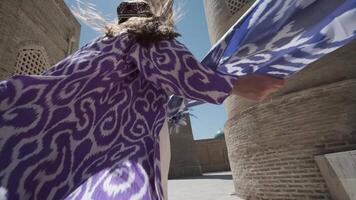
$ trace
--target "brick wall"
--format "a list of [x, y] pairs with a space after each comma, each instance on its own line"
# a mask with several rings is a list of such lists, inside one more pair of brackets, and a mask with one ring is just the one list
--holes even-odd
[[196, 148], [193, 137], [190, 119], [188, 114], [184, 114], [184, 120], [186, 121], [186, 125], [182, 125], [177, 129], [172, 129], [173, 124], [169, 121], [168, 125], [170, 128], [171, 160], [170, 161], [169, 178], [171, 179], [188, 177], [195, 176], [199, 176], [202, 174], [200, 165], [197, 156]]
[[351, 79], [293, 93], [256, 105], [241, 112], [229, 119], [225, 127], [225, 132], [231, 166], [233, 171], [235, 188], [238, 196], [248, 199], [330, 199], [330, 195], [318, 168], [314, 160], [314, 156], [329, 153], [356, 149], [356, 79]]
[[[1, 0], [0, 5], [0, 80], [8, 77], [14, 74], [17, 57], [18, 52], [26, 45], [34, 45], [43, 47], [49, 58], [49, 65], [52, 66], [68, 55], [68, 48], [72, 45], [74, 50], [78, 49], [79, 45], [80, 27], [79, 23], [70, 12], [63, 0], [50, 1], [42, 0]], [[70, 44], [72, 39], [75, 39], [74, 43]]]
[[226, 143], [224, 139], [205, 139], [203, 140], [195, 140], [195, 147], [196, 145], [198, 159], [203, 173], [210, 172], [222, 171], [226, 171], [230, 170], [227, 151]]
[[[329, 194], [314, 161], [314, 156], [325, 153], [356, 149], [355, 129], [356, 119], [355, 92], [351, 89], [355, 90], [356, 70], [356, 40], [349, 44], [311, 64], [307, 68], [288, 78], [285, 86], [278, 92], [272, 95], [260, 105], [240, 97], [232, 95], [224, 103], [227, 111], [229, 120], [225, 128], [225, 134], [236, 193], [242, 197], [254, 199], [330, 199]], [[249, 6], [231, 16], [227, 7], [222, 0], [204, 0], [206, 14], [211, 42], [214, 44], [245, 11]]]

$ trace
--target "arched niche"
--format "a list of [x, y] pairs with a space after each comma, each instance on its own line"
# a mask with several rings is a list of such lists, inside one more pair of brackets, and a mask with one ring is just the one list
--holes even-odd
[[38, 44], [29, 42], [25, 42], [19, 49], [16, 56], [15, 69], [15, 70], [14, 74], [21, 75], [36, 75], [41, 74], [50, 67], [50, 60], [46, 51], [45, 48]]

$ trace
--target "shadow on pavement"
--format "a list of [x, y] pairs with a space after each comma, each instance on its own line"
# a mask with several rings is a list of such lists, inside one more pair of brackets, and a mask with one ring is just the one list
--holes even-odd
[[183, 180], [184, 179], [217, 179], [228, 180], [232, 180], [232, 175], [228, 174], [205, 174], [202, 176], [197, 177], [193, 177], [179, 178]]

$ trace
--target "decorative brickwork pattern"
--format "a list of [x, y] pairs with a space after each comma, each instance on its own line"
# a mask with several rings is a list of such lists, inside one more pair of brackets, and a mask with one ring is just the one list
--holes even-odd
[[15, 70], [15, 74], [26, 75], [37, 75], [42, 73], [50, 66], [48, 62], [48, 57], [45, 51], [42, 47], [36, 46], [31, 46], [33, 47], [29, 47], [21, 49], [19, 53], [17, 54], [17, 58]]
[[228, 7], [231, 14], [233, 15], [239, 11], [247, 4], [252, 0], [226, 0], [226, 3]]
[[[73, 52], [77, 50], [79, 46], [80, 24], [71, 13], [63, 0], [37, 1], [9, 0], [1, 0], [0, 7], [0, 47], [0, 80], [6, 79], [15, 74], [36, 74], [40, 73], [44, 66], [48, 66], [39, 62], [44, 59], [31, 59], [31, 61], [20, 62], [19, 57], [22, 61], [25, 53], [20, 50], [23, 49], [30, 52], [36, 56], [41, 54], [38, 50], [32, 51], [28, 47], [34, 45], [44, 47], [48, 56], [47, 63], [50, 67], [55, 64]], [[33, 68], [40, 66], [40, 70]], [[31, 67], [31, 62], [35, 66]], [[40, 63], [37, 66], [36, 61]]]
[[248, 199], [281, 199], [285, 200], [298, 199], [331, 199], [330, 194], [314, 160], [314, 156], [330, 153], [356, 149], [356, 79], [351, 79], [287, 95], [252, 107], [231, 118], [226, 125], [225, 132], [231, 166], [234, 176], [235, 188], [238, 196]]

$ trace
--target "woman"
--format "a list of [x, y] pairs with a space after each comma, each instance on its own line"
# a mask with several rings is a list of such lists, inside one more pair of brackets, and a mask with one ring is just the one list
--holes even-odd
[[40, 76], [15, 76], [0, 83], [0, 189], [10, 199], [164, 199], [160, 169], [160, 144], [159, 133], [165, 120], [166, 106], [170, 93], [201, 101], [212, 103], [222, 103], [227, 96], [234, 94], [254, 100], [259, 100], [284, 85], [282, 80], [261, 76], [238, 77], [211, 70], [201, 65], [184, 45], [173, 39], [179, 35], [173, 31], [172, 17], [156, 9], [154, 13], [146, 1], [123, 2], [119, 7], [119, 25], [109, 28], [107, 36], [101, 37], [60, 62]]

